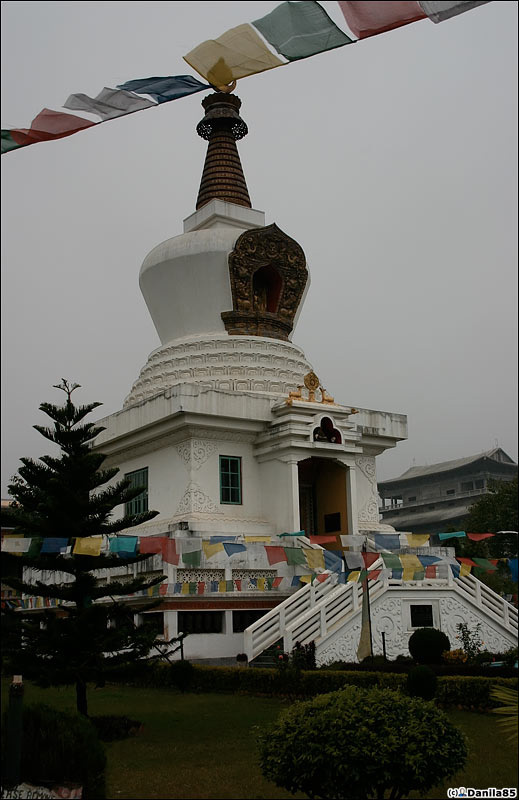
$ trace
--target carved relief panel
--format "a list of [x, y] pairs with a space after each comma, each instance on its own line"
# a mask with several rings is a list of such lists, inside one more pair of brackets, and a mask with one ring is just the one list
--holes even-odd
[[222, 312], [222, 319], [228, 333], [232, 335], [254, 335], [286, 340], [292, 330], [295, 318], [308, 278], [305, 255], [301, 247], [274, 224], [263, 228], [246, 231], [237, 239], [234, 249], [229, 256], [229, 270], [233, 303], [233, 311]]

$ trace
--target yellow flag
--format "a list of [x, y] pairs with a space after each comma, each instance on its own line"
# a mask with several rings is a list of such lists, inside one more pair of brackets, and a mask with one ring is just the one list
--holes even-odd
[[181, 593], [184, 594], [189, 594], [189, 582], [183, 582], [182, 585]]
[[91, 537], [77, 538], [73, 549], [73, 553], [82, 555], [99, 556], [101, 552], [102, 540], [101, 536], [97, 537]]
[[460, 568], [460, 572], [459, 576], [462, 577], [466, 575], [471, 573], [471, 565], [467, 564], [461, 563]]
[[225, 592], [226, 592], [226, 582], [224, 579], [223, 581], [219, 581], [218, 586], [218, 590], [220, 593]]
[[265, 591], [265, 578], [258, 578], [257, 581], [257, 586], [258, 590], [263, 591]]
[[321, 568], [325, 568], [324, 554], [323, 550], [304, 549], [308, 565], [312, 569]]
[[348, 574], [347, 579], [348, 582], [357, 582], [360, 575], [360, 571], [353, 571]]
[[284, 65], [282, 61], [270, 51], [251, 25], [245, 23], [229, 30], [216, 39], [204, 41], [184, 56], [184, 60], [210, 83], [217, 87], [226, 86], [234, 80]]
[[220, 542], [212, 545], [209, 541], [202, 540], [202, 547], [204, 554], [206, 558], [210, 558], [218, 552], [220, 552], [224, 550], [223, 544]]
[[429, 540], [431, 534], [412, 534], [408, 533], [407, 538], [408, 546], [413, 547], [420, 547], [425, 545]]
[[[400, 558], [404, 572], [407, 570], [418, 571], [423, 570], [423, 566], [417, 556], [413, 554], [400, 554]], [[404, 580], [406, 579], [404, 576]]]
[[415, 571], [414, 567], [404, 567], [402, 576], [402, 580], [405, 581], [412, 581], [414, 578]]
[[312, 576], [310, 575], [306, 575], [304, 576], [299, 576], [302, 583], [310, 583], [311, 581]]
[[271, 537], [266, 535], [263, 536], [260, 535], [256, 536], [245, 536], [244, 538], [245, 542], [251, 543], [254, 542], [259, 542], [268, 543], [271, 541]]

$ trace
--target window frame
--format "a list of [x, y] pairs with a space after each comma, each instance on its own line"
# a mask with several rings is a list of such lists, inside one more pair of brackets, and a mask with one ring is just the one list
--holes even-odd
[[[140, 485], [143, 485], [143, 482], [139, 481], [132, 482], [134, 476], [146, 473], [145, 474], [146, 478], [145, 488], [141, 493], [125, 504], [125, 516], [129, 516], [146, 513], [149, 509], [148, 499], [149, 497], [149, 469], [147, 466], [124, 474], [124, 478], [130, 480], [130, 488]], [[142, 505], [142, 508], [136, 508], [134, 504]]]
[[[242, 458], [239, 456], [219, 455], [219, 477], [220, 499], [220, 504], [231, 505], [243, 505], [242, 472]], [[230, 476], [238, 474], [238, 487], [231, 487]], [[230, 462], [235, 462], [238, 466], [237, 473], [230, 470]], [[225, 459], [229, 461], [229, 469], [224, 470], [222, 462]], [[229, 499], [223, 499], [224, 490], [229, 491]], [[223, 478], [225, 474], [229, 479], [228, 485], [224, 485]], [[238, 499], [232, 499], [233, 495], [233, 491], [238, 491]]]

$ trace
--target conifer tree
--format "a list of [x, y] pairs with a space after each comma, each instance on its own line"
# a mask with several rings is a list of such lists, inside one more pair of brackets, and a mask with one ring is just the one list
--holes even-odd
[[[53, 422], [52, 427], [34, 426], [42, 435], [60, 448], [59, 457], [44, 455], [38, 461], [22, 457], [22, 465], [8, 488], [14, 503], [2, 511], [3, 522], [14, 529], [15, 536], [31, 537], [31, 550], [19, 555], [3, 553], [3, 584], [36, 597], [57, 599], [58, 605], [37, 614], [19, 610], [2, 610], [4, 626], [4, 660], [10, 668], [43, 686], [75, 683], [77, 711], [87, 716], [87, 682], [102, 683], [110, 668], [148, 656], [156, 635], [151, 625], [133, 626], [133, 611], [127, 598], [124, 602], [115, 599], [150, 587], [163, 580], [162, 576], [151, 579], [136, 578], [126, 582], [116, 579], [103, 583], [95, 572], [133, 564], [150, 557], [133, 555], [125, 559], [114, 553], [95, 555], [74, 554], [74, 543], [95, 536], [111, 535], [156, 517], [156, 510], [110, 520], [114, 507], [130, 502], [144, 487], [131, 488], [128, 478], [113, 482], [119, 468], [101, 469], [106, 456], [92, 450], [92, 441], [105, 429], [83, 419], [102, 403], [75, 406], [71, 395], [80, 386], [63, 381], [56, 387], [66, 393], [66, 400], [62, 406], [42, 402], [40, 408]], [[66, 552], [40, 553], [42, 543], [49, 538], [68, 539], [72, 547]], [[153, 602], [138, 610], [146, 610], [157, 604]]]

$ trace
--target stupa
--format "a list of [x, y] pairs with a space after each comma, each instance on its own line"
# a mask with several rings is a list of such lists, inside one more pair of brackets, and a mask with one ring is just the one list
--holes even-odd
[[[297, 627], [286, 627], [336, 597], [348, 620], [344, 631], [335, 619], [331, 646], [321, 615], [318, 630], [301, 628], [301, 640], [320, 638], [324, 661], [342, 651], [354, 659], [360, 631], [358, 586], [340, 585], [342, 548], [378, 532], [394, 532], [379, 520], [375, 457], [408, 436], [405, 415], [354, 407], [332, 398], [292, 337], [311, 280], [303, 248], [276, 222], [266, 225], [264, 212], [253, 209], [236, 144], [248, 131], [240, 115], [240, 98], [220, 90], [203, 99], [205, 115], [196, 128], [208, 145], [195, 211], [184, 220], [184, 232], [157, 245], [145, 259], [140, 272], [140, 286], [161, 343], [150, 355], [119, 412], [99, 421], [105, 427], [94, 447], [108, 456], [106, 466], [115, 466], [143, 491], [125, 510], [133, 513], [152, 508], [161, 512], [155, 519], [130, 532], [141, 537], [166, 536], [174, 540], [172, 557], [153, 556], [138, 566], [147, 572], [164, 572], [161, 607], [155, 608], [159, 629], [167, 640], [185, 631], [184, 656], [194, 660], [232, 660], [244, 650], [251, 659], [281, 637], [287, 646], [296, 641]], [[432, 588], [415, 587], [427, 604]], [[309, 537], [328, 535], [324, 549]], [[405, 636], [394, 643], [405, 648]], [[291, 605], [292, 596], [304, 599]]]

